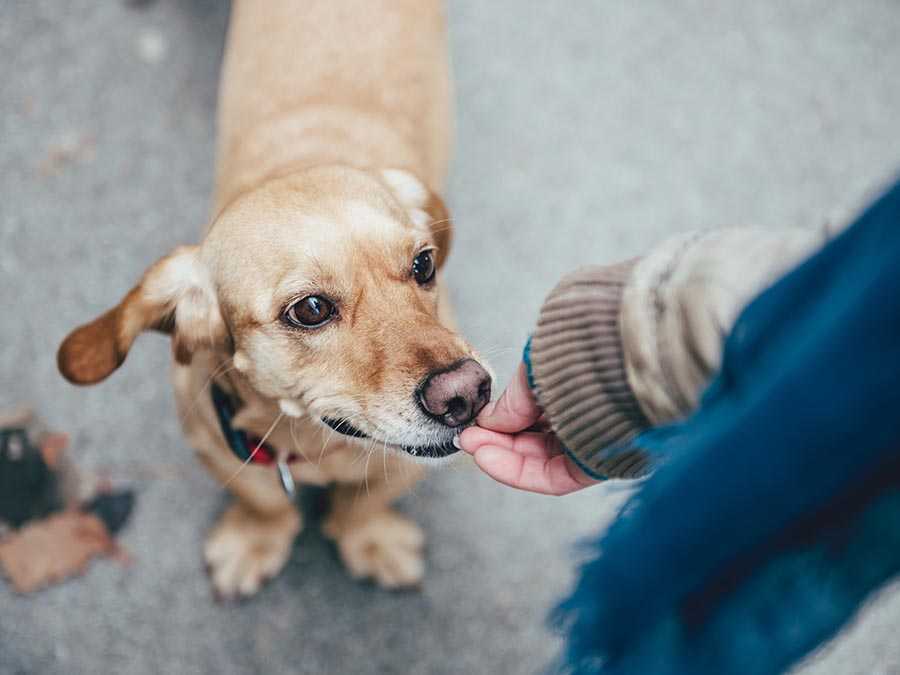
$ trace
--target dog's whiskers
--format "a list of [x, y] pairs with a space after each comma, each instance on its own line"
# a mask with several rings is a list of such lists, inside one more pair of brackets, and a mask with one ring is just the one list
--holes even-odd
[[295, 427], [294, 427], [296, 420], [295, 418], [290, 418], [289, 425], [289, 430], [292, 441], [293, 442], [294, 450], [298, 452], [303, 458], [305, 462], [310, 462], [309, 458], [301, 447], [301, 445], [298, 440], [295, 433]]
[[362, 490], [363, 485], [365, 485], [367, 496], [369, 496], [368, 478], [368, 460], [371, 456], [372, 449], [374, 448], [374, 441], [370, 440], [366, 445], [364, 451], [357, 456], [351, 463], [351, 466], [355, 466], [363, 457], [366, 457], [366, 465], [363, 471], [364, 475], [364, 482], [357, 485], [357, 489], [354, 498], [354, 507], [357, 503]]
[[[452, 227], [452, 218], [446, 218], [433, 221], [427, 226], [435, 233], [451, 229]], [[437, 229], [433, 226], [444, 224], [447, 226]]]
[[[357, 418], [359, 416], [353, 415], [344, 415], [334, 419], [338, 425], [345, 423], [349, 424], [352, 426], [356, 426]], [[331, 428], [331, 431], [322, 446], [318, 462], [318, 465], [321, 465], [321, 462], [324, 457], [327, 446], [336, 432], [336, 429]], [[360, 416], [359, 419], [363, 419]]]
[[353, 458], [351, 465], [355, 465], [362, 461], [366, 454], [372, 450], [377, 441], [374, 437], [369, 437], [366, 442], [365, 447], [362, 451]]
[[367, 457], [365, 465], [363, 470], [364, 474], [364, 482], [366, 489], [367, 497], [370, 496], [369, 486], [368, 479], [368, 468], [371, 457], [374, 452], [374, 442], [371, 448], [367, 453]]

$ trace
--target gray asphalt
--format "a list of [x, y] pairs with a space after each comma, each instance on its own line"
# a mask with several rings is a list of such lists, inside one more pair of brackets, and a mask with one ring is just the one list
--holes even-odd
[[[421, 593], [393, 594], [351, 582], [315, 530], [303, 534], [285, 573], [249, 603], [222, 606], [213, 602], [200, 560], [201, 538], [226, 503], [220, 489], [195, 465], [176, 424], [166, 373], [170, 348], [160, 336], [143, 337], [122, 370], [100, 387], [77, 391], [59, 378], [52, 355], [67, 329], [112, 305], [150, 262], [177, 244], [194, 241], [206, 215], [211, 179], [215, 93], [227, 8], [214, 0], [161, 0], [141, 9], [116, 1], [7, 0], [0, 13], [0, 407], [31, 400], [52, 424], [73, 434], [73, 455], [82, 466], [139, 488], [139, 504], [123, 541], [136, 559], [130, 569], [99, 561], [85, 577], [31, 597], [16, 597], [0, 585], [0, 673], [540, 673], [559, 645], [542, 618], [571, 582], [572, 545], [607, 522], [623, 497], [612, 485], [560, 500], [506, 491], [466, 466], [437, 473], [402, 503], [429, 530], [429, 574]], [[900, 166], [900, 5], [891, 0], [762, 2], [559, 2], [451, 0], [449, 9], [458, 101], [458, 141], [449, 197], [459, 227], [449, 275], [464, 331], [489, 354], [503, 381], [511, 372], [543, 296], [561, 274], [580, 263], [612, 261], [638, 254], [670, 232], [729, 224], [826, 226], [840, 223]], [[900, 589], [882, 593], [848, 631], [805, 666], [809, 673], [900, 673]]]

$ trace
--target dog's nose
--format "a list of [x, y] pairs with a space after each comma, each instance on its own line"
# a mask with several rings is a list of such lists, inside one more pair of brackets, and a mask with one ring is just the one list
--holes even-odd
[[417, 399], [421, 407], [427, 414], [443, 424], [452, 427], [462, 426], [472, 421], [490, 400], [491, 392], [491, 377], [479, 363], [471, 359], [458, 362], [446, 369], [433, 372], [426, 377], [417, 390]]

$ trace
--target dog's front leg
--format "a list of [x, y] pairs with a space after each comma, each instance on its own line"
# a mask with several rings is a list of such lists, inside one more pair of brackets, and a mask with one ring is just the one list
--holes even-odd
[[272, 467], [240, 466], [240, 462], [229, 456], [214, 456], [203, 453], [201, 458], [210, 470], [236, 497], [210, 533], [205, 546], [205, 557], [215, 591], [219, 597], [227, 599], [254, 595], [263, 583], [280, 572], [289, 557], [293, 542], [303, 526], [301, 517], [295, 505], [285, 494]]
[[335, 541], [340, 555], [351, 574], [357, 578], [371, 578], [384, 588], [398, 589], [419, 586], [424, 575], [424, 534], [418, 525], [392, 508], [391, 502], [406, 493], [424, 474], [422, 467], [407, 460], [387, 456], [384, 462], [372, 461], [374, 467], [367, 477], [367, 483], [339, 484], [334, 490], [330, 512], [324, 523], [323, 532]]

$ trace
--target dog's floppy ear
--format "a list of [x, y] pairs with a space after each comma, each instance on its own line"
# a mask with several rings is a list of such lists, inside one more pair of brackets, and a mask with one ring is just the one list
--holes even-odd
[[189, 363], [195, 348], [225, 343], [227, 332], [209, 276], [198, 255], [198, 246], [184, 246], [158, 261], [148, 269], [139, 283], [116, 306], [91, 322], [74, 330], [61, 344], [57, 356], [59, 370], [72, 383], [83, 385], [96, 383], [104, 379], [120, 366], [137, 336], [146, 329], [153, 329], [172, 334], [174, 355], [180, 363]]
[[405, 207], [416, 224], [429, 226], [437, 243], [436, 266], [441, 267], [448, 255], [452, 239], [452, 223], [447, 209], [442, 199], [409, 171], [398, 169], [386, 169], [381, 171], [382, 177], [400, 203]]

